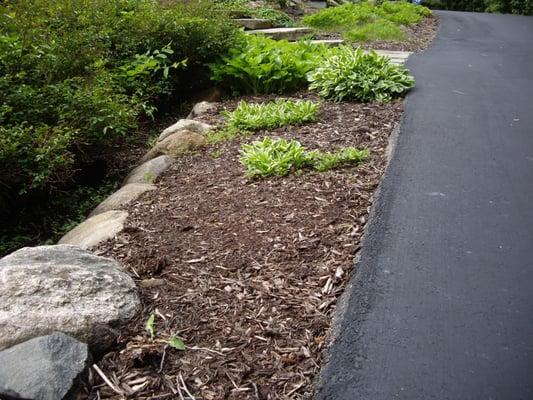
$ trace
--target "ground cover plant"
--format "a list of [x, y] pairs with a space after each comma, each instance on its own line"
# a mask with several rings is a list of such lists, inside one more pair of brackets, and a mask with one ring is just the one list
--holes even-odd
[[309, 151], [296, 140], [274, 139], [266, 137], [260, 141], [255, 141], [250, 144], [244, 144], [240, 151], [241, 154], [240, 161], [246, 169], [246, 175], [250, 178], [276, 176], [285, 176], [292, 172], [297, 172], [305, 168], [311, 168], [323, 172], [343, 166], [358, 164], [368, 156], [368, 151], [365, 149], [357, 149], [353, 147], [345, 147], [332, 152], [323, 152], [315, 150]]
[[243, 101], [232, 111], [225, 110], [220, 114], [225, 117], [226, 121], [225, 125], [219, 129], [213, 130], [207, 133], [206, 139], [208, 144], [215, 144], [241, 137], [246, 137], [251, 135], [253, 131], [266, 128], [273, 128], [291, 125], [299, 125], [305, 123], [314, 121], [319, 107], [319, 103], [308, 101], [281, 99], [277, 99], [274, 101], [262, 104], [250, 103]]
[[346, 40], [365, 42], [378, 40], [391, 41], [403, 41], [407, 39], [407, 34], [402, 27], [412, 25], [420, 22], [432, 13], [427, 8], [407, 2], [397, 1], [385, 1], [379, 4], [373, 2], [365, 1], [364, 2], [344, 4], [338, 7], [327, 8], [316, 13], [303, 17], [303, 23], [325, 32], [340, 32]]
[[348, 46], [342, 46], [329, 52], [329, 57], [325, 58], [319, 66], [307, 75], [310, 82], [309, 88], [317, 91], [322, 97], [336, 101], [351, 100], [388, 102], [404, 94], [413, 87], [415, 83], [414, 79], [403, 66], [393, 65], [387, 57], [382, 57], [373, 51], [365, 52], [361, 48], [355, 49]]
[[239, 30], [208, 1], [163, 4], [148, 0], [68, 0], [59, 2], [47, 0], [2, 2], [0, 9], [0, 215], [4, 221], [20, 206], [30, 208], [31, 199], [41, 199], [59, 192], [74, 190], [84, 169], [111, 156], [118, 144], [145, 138], [139, 131], [139, 122], [154, 116], [157, 107], [173, 93], [183, 94], [208, 81], [207, 65], [230, 48]]
[[305, 87], [307, 83], [307, 73], [313, 69], [326, 51], [326, 47], [304, 42], [290, 43], [284, 40], [274, 40], [258, 35], [246, 35], [237, 46], [230, 49], [229, 54], [221, 58], [218, 62], [211, 64], [212, 80], [235, 94], [242, 93], [282, 93]]
[[245, 130], [256, 130], [266, 128], [275, 128], [288, 125], [298, 125], [303, 123], [315, 121], [320, 104], [312, 101], [278, 99], [272, 102], [258, 104], [241, 101], [235, 110], [222, 112], [227, 121], [227, 127]]

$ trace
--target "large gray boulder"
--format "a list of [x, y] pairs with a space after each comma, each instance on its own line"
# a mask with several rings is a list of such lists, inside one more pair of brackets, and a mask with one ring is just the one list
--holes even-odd
[[130, 172], [130, 174], [125, 178], [124, 185], [132, 183], [151, 183], [155, 181], [159, 175], [168, 169], [172, 163], [172, 158], [166, 155], [162, 155], [152, 159], [140, 165]]
[[205, 134], [206, 133], [213, 128], [211, 125], [194, 120], [190, 119], [180, 119], [179, 121], [164, 130], [159, 136], [158, 141], [162, 141], [169, 136], [182, 130], [187, 130], [201, 134]]
[[0, 398], [18, 398], [40, 400], [58, 400], [72, 398], [86, 378], [89, 366], [90, 356], [87, 345], [62, 333], [55, 332], [49, 335], [35, 338], [0, 352]]
[[100, 243], [112, 238], [123, 230], [125, 222], [128, 216], [127, 211], [111, 210], [93, 216], [78, 225], [66, 234], [59, 240], [58, 244], [68, 244], [77, 246], [84, 249], [88, 249], [96, 246]]
[[74, 246], [66, 245], [24, 248], [0, 259], [0, 350], [33, 338], [45, 335], [55, 331], [64, 332], [90, 345], [92, 350], [99, 351], [110, 346], [118, 334], [118, 329], [135, 315], [139, 309], [140, 303], [134, 282], [131, 277], [121, 270], [120, 265], [114, 260], [98, 256]]
[[121, 209], [139, 198], [144, 192], [155, 190], [156, 186], [151, 184], [133, 183], [124, 186], [114, 193], [109, 196], [92, 211], [89, 217], [103, 213], [108, 211]]

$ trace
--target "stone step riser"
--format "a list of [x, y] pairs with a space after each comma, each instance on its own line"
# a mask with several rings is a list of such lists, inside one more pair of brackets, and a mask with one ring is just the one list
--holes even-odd
[[313, 30], [311, 28], [301, 27], [296, 28], [282, 28], [262, 29], [247, 31], [247, 33], [252, 34], [262, 34], [273, 39], [278, 40], [283, 40], [294, 41], [299, 40], [305, 37], [313, 34]]
[[234, 21], [234, 22], [248, 30], [268, 29], [272, 28], [272, 24], [270, 20], [263, 19], [245, 18], [237, 18], [232, 20]]

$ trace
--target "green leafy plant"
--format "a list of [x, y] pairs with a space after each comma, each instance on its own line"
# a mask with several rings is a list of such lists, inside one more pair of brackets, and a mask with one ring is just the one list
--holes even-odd
[[304, 23], [323, 31], [342, 33], [345, 39], [362, 42], [378, 40], [393, 41], [402, 41], [408, 39], [406, 34], [400, 26], [408, 26], [419, 22], [425, 17], [431, 15], [431, 11], [425, 7], [402, 1], [393, 1], [375, 2], [364, 1], [356, 3], [347, 3], [337, 7], [327, 8], [303, 18]]
[[155, 337], [155, 316], [152, 312], [149, 317], [146, 323], [145, 328], [146, 330], [149, 334], [151, 339], [153, 340]]
[[359, 149], [352, 147], [346, 147], [335, 152], [315, 153], [314, 163], [314, 167], [317, 171], [322, 172], [348, 165], [358, 164], [366, 159], [369, 155], [368, 149]]
[[226, 111], [222, 114], [226, 117], [228, 127], [245, 130], [255, 130], [267, 128], [275, 128], [288, 125], [297, 125], [316, 120], [316, 115], [320, 104], [310, 101], [278, 99], [272, 102], [258, 104], [248, 103], [242, 100], [235, 110], [231, 112]]
[[169, 346], [177, 350], [178, 350], [182, 351], [186, 349], [185, 343], [181, 339], [174, 336], [172, 336], [169, 340], [168, 342]]
[[247, 35], [240, 44], [229, 51], [229, 55], [224, 57], [217, 63], [211, 64], [212, 80], [236, 93], [282, 93], [306, 86], [306, 74], [313, 69], [317, 61], [326, 50], [325, 46], [319, 46], [304, 42], [290, 43], [284, 40], [274, 40], [258, 35]]
[[266, 137], [262, 141], [258, 141], [242, 145], [240, 161], [246, 168], [248, 177], [284, 176], [295, 170], [298, 170], [310, 165], [311, 160], [304, 147], [298, 142], [293, 140], [289, 141], [282, 139], [273, 139]]
[[377, 40], [381, 40], [391, 42], [402, 42], [407, 38], [407, 34], [399, 27], [395, 24], [389, 21], [383, 20], [384, 21], [373, 22], [361, 25], [349, 30], [344, 33], [344, 37], [349, 40], [359, 42], [365, 42]]
[[295, 25], [294, 21], [289, 15], [282, 11], [269, 7], [259, 7], [252, 12], [254, 18], [265, 19], [271, 22], [273, 27], [291, 27]]
[[307, 151], [297, 140], [274, 139], [266, 137], [261, 141], [255, 141], [250, 144], [244, 144], [241, 149], [240, 163], [246, 168], [246, 175], [250, 178], [276, 176], [285, 176], [292, 172], [298, 171], [305, 168], [313, 168], [320, 172], [343, 166], [357, 164], [364, 160], [369, 154], [365, 148], [361, 150], [351, 147], [346, 147], [334, 152]]
[[[73, 170], [101, 154], [105, 147], [110, 147], [127, 137], [136, 136], [138, 120], [153, 115], [159, 103], [173, 92], [190, 90], [192, 81], [202, 83], [208, 78], [206, 64], [214, 61], [228, 50], [239, 34], [236, 27], [207, 0], [187, 3], [175, 2], [166, 5], [150, 0], [63, 0], [22, 0], [14, 2], [0, 2], [0, 124], [2, 128], [0, 158], [0, 191], [19, 192], [42, 190], [60, 190], [67, 186]], [[196, 79], [189, 79], [192, 73]]]
[[403, 66], [392, 65], [387, 57], [381, 57], [375, 52], [365, 52], [360, 48], [354, 49], [348, 46], [340, 46], [314, 70], [309, 73], [310, 89], [317, 90], [322, 97], [336, 101], [351, 100], [388, 102], [397, 97], [402, 95], [412, 88], [415, 83], [414, 79]]

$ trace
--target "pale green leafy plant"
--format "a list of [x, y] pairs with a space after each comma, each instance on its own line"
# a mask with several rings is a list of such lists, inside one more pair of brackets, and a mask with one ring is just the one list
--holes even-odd
[[366, 149], [358, 149], [354, 147], [346, 147], [334, 152], [316, 153], [314, 167], [317, 171], [322, 172], [332, 169], [334, 169], [344, 166], [357, 164], [365, 160], [369, 155], [369, 151]]
[[255, 130], [267, 128], [275, 128], [288, 125], [298, 125], [316, 120], [317, 112], [320, 104], [310, 101], [279, 99], [270, 103], [252, 104], [241, 101], [236, 109], [232, 112], [226, 111], [222, 114], [226, 117], [228, 127], [245, 130]]
[[329, 57], [325, 58], [318, 67], [308, 74], [309, 88], [316, 90], [322, 97], [336, 101], [350, 100], [388, 102], [404, 94], [414, 86], [415, 80], [403, 66], [393, 65], [388, 57], [379, 56], [375, 51], [365, 52], [361, 48], [355, 49], [348, 46], [342, 46], [332, 50]]
[[151, 339], [153, 340], [155, 337], [155, 316], [152, 312], [149, 317], [146, 323], [145, 328], [146, 330], [149, 334]]
[[305, 168], [312, 168], [320, 172], [344, 166], [357, 164], [365, 160], [369, 154], [367, 149], [357, 149], [353, 147], [346, 147], [334, 152], [307, 151], [297, 140], [274, 139], [266, 137], [261, 141], [256, 141], [242, 146], [240, 161], [246, 169], [246, 175], [250, 178], [274, 176], [285, 176], [292, 172], [298, 171]]

